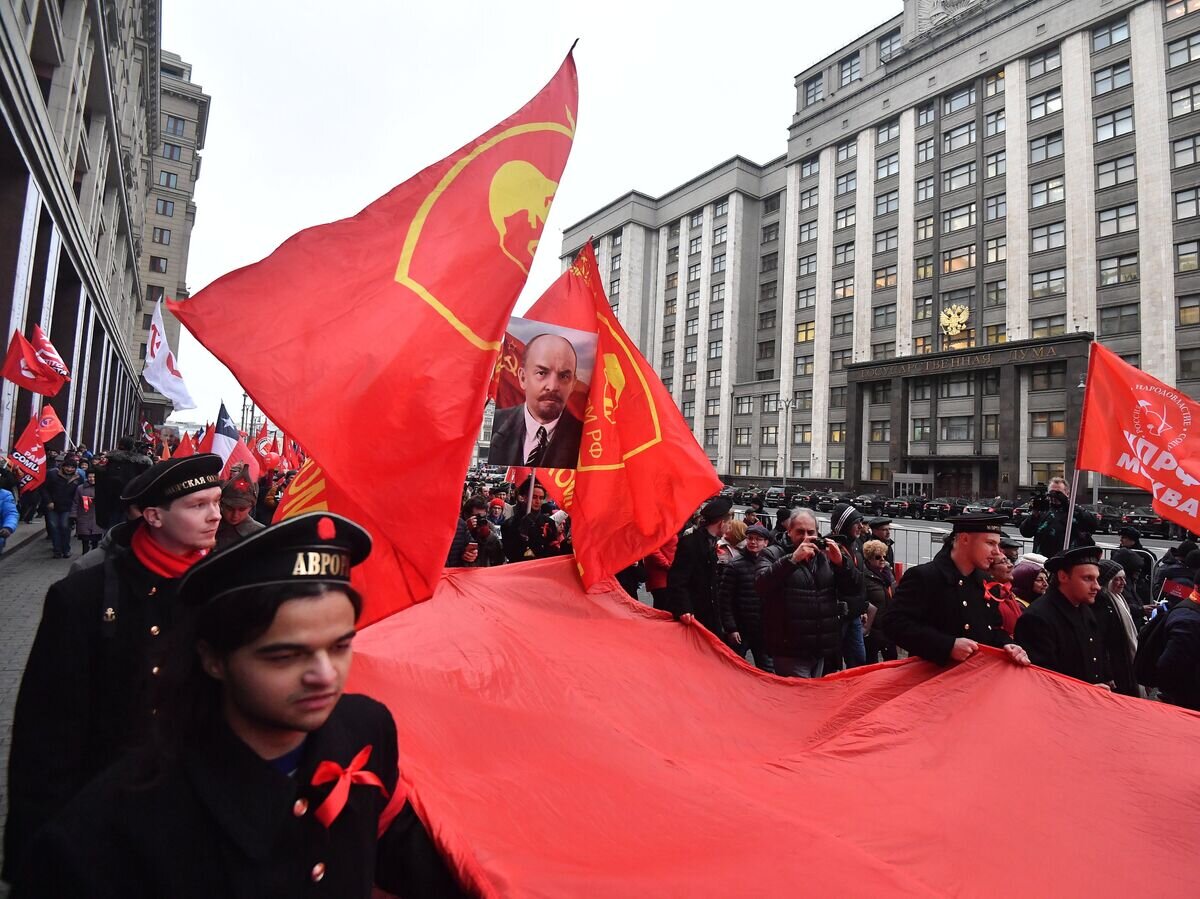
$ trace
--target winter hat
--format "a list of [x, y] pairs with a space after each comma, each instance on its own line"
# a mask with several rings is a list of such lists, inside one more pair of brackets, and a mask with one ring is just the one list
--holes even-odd
[[705, 505], [701, 511], [701, 519], [705, 525], [710, 525], [725, 518], [729, 514], [732, 509], [732, 504], [731, 500], [725, 497], [718, 497]]
[[501, 498], [498, 497], [491, 500], [489, 504], [490, 507], [496, 507], [503, 508], [505, 505], [505, 501]]
[[1102, 559], [1099, 564], [1100, 575], [1099, 578], [1102, 588], [1107, 589], [1114, 576], [1123, 570], [1123, 566], [1116, 562], [1110, 559]]
[[1020, 598], [1028, 602], [1036, 598], [1033, 589], [1033, 585], [1039, 574], [1043, 569], [1042, 563], [1031, 560], [1027, 557], [1021, 559], [1014, 567], [1012, 577], [1012, 585], [1014, 593]]
[[852, 504], [839, 503], [833, 507], [830, 520], [830, 530], [833, 535], [850, 536], [850, 528], [864, 517]]

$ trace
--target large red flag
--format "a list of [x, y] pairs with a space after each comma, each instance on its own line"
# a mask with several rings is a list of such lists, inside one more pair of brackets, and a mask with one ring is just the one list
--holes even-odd
[[1185, 394], [1127, 363], [1098, 343], [1092, 342], [1076, 462], [1078, 469], [1102, 473], [1151, 492], [1156, 513], [1194, 532], [1200, 531], [1200, 433], [1192, 433], [1200, 424], [1195, 420], [1200, 406]]
[[575, 553], [585, 586], [597, 583], [659, 548], [695, 511], [700, 502], [721, 490], [722, 482], [662, 382], [619, 323], [605, 295], [592, 248], [588, 242], [574, 263], [529, 310], [525, 317], [580, 330], [598, 331], [595, 368], [591, 376], [578, 469], [539, 469], [539, 480], [570, 515]]
[[33, 335], [31, 342], [40, 361], [51, 369], [64, 381], [70, 380], [70, 374], [62, 358], [49, 339], [39, 324], [34, 324]]
[[265, 420], [264, 421], [253, 441], [252, 452], [261, 467], [265, 469], [265, 456], [269, 449], [270, 438]]
[[61, 376], [40, 358], [34, 346], [18, 331], [14, 331], [0, 376], [29, 391], [47, 396], [55, 396], [65, 382]]
[[9, 459], [18, 474], [18, 487], [21, 492], [38, 489], [45, 480], [47, 469], [47, 454], [43, 443], [38, 437], [39, 422], [37, 417], [32, 417], [9, 455]]
[[196, 451], [192, 435], [185, 431], [182, 435], [173, 455], [176, 459], [193, 455]]
[[244, 465], [251, 480], [257, 482], [260, 475], [261, 466], [258, 460], [244, 442], [236, 441], [222, 469], [221, 476], [225, 480], [231, 477], [232, 470], [235, 466]]
[[66, 432], [54, 408], [46, 403], [38, 420], [36, 432], [37, 439], [44, 444], [56, 436]]
[[[479, 430], [487, 388], [510, 312], [523, 286], [572, 145], [578, 96], [575, 63], [569, 54], [554, 77], [525, 107], [452, 155], [417, 174], [351, 218], [308, 229], [288, 239], [267, 259], [226, 275], [189, 300], [169, 304], [179, 319], [230, 369], [268, 417], [309, 450], [344, 497], [345, 505], [331, 507], [363, 523], [377, 540], [361, 577], [386, 567], [386, 589], [367, 594], [362, 624], [430, 597], [453, 536], [462, 480]], [[380, 477], [377, 453], [383, 451], [392, 472], [421, 472], [419, 477]], [[401, 510], [421, 509], [423, 527], [413, 528]], [[246, 332], [263, 336], [250, 353], [245, 346]]]
[[963, 663], [942, 667], [915, 658], [854, 669], [819, 679], [779, 678], [752, 668], [700, 625], [682, 625], [611, 588], [597, 595], [583, 592], [567, 558], [446, 572], [434, 600], [361, 631], [347, 688], [379, 699], [393, 710], [408, 796], [461, 876], [481, 895], [491, 897], [740, 897], [781, 893], [853, 897], [1187, 897], [1200, 881], [1200, 713], [1111, 693], [1051, 671], [1015, 665], [987, 646]]

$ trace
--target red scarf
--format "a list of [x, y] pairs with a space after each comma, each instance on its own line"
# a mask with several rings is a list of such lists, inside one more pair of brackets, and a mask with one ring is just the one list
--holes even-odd
[[139, 562], [151, 572], [163, 578], [174, 579], [181, 577], [189, 568], [207, 554], [207, 550], [198, 550], [182, 555], [177, 555], [166, 550], [150, 537], [147, 527], [143, 526], [136, 529], [131, 541], [132, 550]]

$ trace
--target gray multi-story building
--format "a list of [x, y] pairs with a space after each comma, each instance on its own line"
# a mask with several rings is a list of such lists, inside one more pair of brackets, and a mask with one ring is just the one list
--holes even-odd
[[169, 136], [172, 73], [160, 70], [160, 0], [0, 0], [0, 279], [0, 321], [7, 323], [5, 346], [14, 330], [28, 335], [36, 323], [43, 327], [73, 375], [71, 381], [49, 400], [4, 381], [0, 390], [0, 448], [9, 449], [29, 418], [45, 401], [54, 406], [71, 442], [109, 448], [120, 435], [135, 431], [147, 397], [140, 383], [140, 327], [149, 311], [146, 272], [141, 257], [152, 253], [156, 201], [151, 193], [161, 165], [155, 165]]
[[[154, 155], [146, 208], [146, 238], [143, 242], [139, 268], [144, 286], [144, 312], [134, 320], [130, 335], [130, 352], [141, 360], [145, 359], [154, 304], [166, 298], [181, 300], [188, 298], [186, 276], [191, 235], [196, 220], [195, 189], [201, 166], [200, 152], [204, 147], [211, 99], [200, 86], [192, 82], [192, 67], [175, 53], [163, 50], [160, 61], [160, 81], [161, 141]], [[171, 401], [142, 380], [147, 419], [159, 425], [172, 411]], [[164, 304], [163, 315], [166, 338], [173, 349], [179, 350], [180, 323]]]
[[1200, 0], [905, 0], [903, 12], [795, 77], [797, 97], [786, 154], [761, 166], [737, 156], [656, 199], [633, 191], [566, 230], [563, 264], [592, 236], [620, 320], [658, 370], [721, 475], [763, 483], [792, 478], [886, 491], [1008, 496], [1073, 468], [1089, 342], [1093, 336], [1131, 362], [1187, 392], [1200, 391]]

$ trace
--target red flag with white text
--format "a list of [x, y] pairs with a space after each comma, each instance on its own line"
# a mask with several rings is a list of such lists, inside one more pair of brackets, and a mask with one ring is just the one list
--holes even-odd
[[18, 489], [22, 492], [38, 489], [45, 481], [47, 470], [47, 455], [43, 442], [39, 440], [37, 434], [39, 423], [37, 417], [31, 417], [30, 421], [15, 444], [8, 457], [18, 476]]
[[1191, 531], [1200, 532], [1200, 422], [1196, 421], [1200, 406], [1187, 395], [1131, 365], [1097, 342], [1092, 342], [1076, 462], [1078, 469], [1102, 473], [1151, 492], [1155, 513]]
[[70, 373], [61, 356], [51, 342], [39, 324], [34, 324], [33, 333], [31, 342], [40, 361], [55, 372], [59, 377], [66, 381], [70, 380]]

